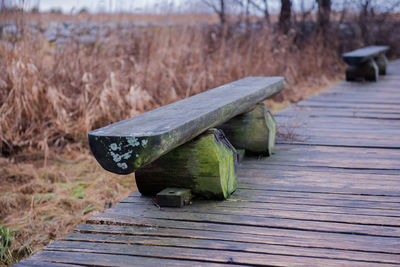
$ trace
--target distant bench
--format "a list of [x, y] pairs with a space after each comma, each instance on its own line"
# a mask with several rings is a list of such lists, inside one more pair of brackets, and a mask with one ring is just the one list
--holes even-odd
[[[204, 198], [213, 199], [225, 199], [236, 189], [236, 173], [237, 149], [243, 149], [249, 153], [265, 155], [270, 155], [274, 146], [276, 125], [271, 113], [266, 105], [262, 102], [278, 93], [283, 89], [284, 81], [283, 77], [248, 77], [216, 88], [185, 99], [90, 132], [88, 136], [91, 150], [97, 160], [104, 169], [117, 174], [128, 174], [134, 172], [137, 185], [140, 192], [146, 195], [153, 195], [168, 187], [174, 187], [190, 189], [194, 195]], [[171, 195], [180, 190], [170, 190]]]
[[363, 79], [370, 81], [377, 81], [380, 73], [380, 75], [385, 75], [388, 62], [386, 57], [385, 52], [389, 50], [389, 46], [369, 46], [342, 54], [343, 59], [349, 66], [346, 70], [346, 81], [353, 81]]

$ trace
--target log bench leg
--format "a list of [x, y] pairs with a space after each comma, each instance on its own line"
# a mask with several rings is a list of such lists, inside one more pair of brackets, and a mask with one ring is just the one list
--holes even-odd
[[236, 190], [237, 184], [237, 173], [236, 169], [237, 161], [237, 156], [235, 148], [229, 143], [224, 135], [220, 130], [214, 129], [209, 129], [208, 131], [193, 140], [186, 143], [162, 156], [158, 159], [135, 172], [135, 176], [138, 189], [144, 195], [154, 195], [168, 187], [186, 188], [191, 189], [193, 196], [207, 199], [225, 199]]
[[238, 149], [245, 149], [247, 155], [262, 155], [269, 156], [271, 155], [275, 144], [276, 128], [276, 123], [268, 106], [264, 103], [259, 103], [251, 110], [246, 113], [237, 116], [222, 125], [218, 126], [218, 128], [222, 129], [233, 146]]
[[364, 79], [368, 81], [378, 81], [379, 73], [379, 69], [376, 63], [373, 59], [370, 59], [370, 60], [360, 65], [354, 66], [349, 66], [346, 70], [346, 81], [355, 81], [359, 79]]
[[380, 54], [375, 60], [375, 61], [377, 65], [379, 70], [379, 74], [382, 75], [386, 75], [386, 68], [388, 64], [388, 61], [386, 56], [384, 55], [386, 54]]

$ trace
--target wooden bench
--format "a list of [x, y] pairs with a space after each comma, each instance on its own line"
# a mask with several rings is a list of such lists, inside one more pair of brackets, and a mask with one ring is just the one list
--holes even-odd
[[377, 81], [380, 73], [380, 75], [386, 75], [386, 67], [388, 63], [385, 53], [389, 48], [388, 46], [369, 46], [342, 54], [343, 60], [349, 65], [346, 71], [346, 81], [354, 81], [362, 79], [369, 81]]
[[[90, 132], [88, 136], [91, 150], [97, 160], [104, 169], [117, 174], [128, 174], [134, 172], [137, 185], [140, 192], [146, 195], [153, 195], [167, 187], [184, 188], [190, 189], [197, 196], [210, 199], [225, 199], [236, 189], [236, 160], [237, 152], [235, 148], [244, 149], [249, 153], [256, 153], [270, 156], [275, 140], [276, 125], [271, 113], [263, 101], [268, 98], [278, 93], [283, 89], [284, 81], [283, 77], [248, 77], [213, 89], [188, 98]], [[225, 130], [225, 135], [221, 129]]]

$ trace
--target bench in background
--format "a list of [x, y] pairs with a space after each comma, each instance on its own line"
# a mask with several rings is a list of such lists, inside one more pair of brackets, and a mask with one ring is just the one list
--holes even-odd
[[353, 81], [361, 79], [364, 79], [368, 81], [377, 81], [380, 74], [381, 75], [385, 75], [388, 61], [384, 53], [390, 48], [387, 46], [369, 46], [342, 54], [343, 60], [349, 65], [346, 71], [346, 81]]
[[[284, 81], [283, 77], [248, 77], [142, 114], [138, 116], [112, 124], [102, 128], [89, 132], [89, 143], [93, 154], [102, 167], [111, 172], [119, 174], [128, 174], [134, 172], [139, 191], [145, 195], [153, 195], [168, 187], [183, 188], [191, 189], [194, 195], [209, 199], [225, 199], [236, 189], [237, 181], [236, 169], [237, 159], [237, 152], [235, 148], [245, 149], [249, 153], [256, 153], [264, 155], [271, 155], [275, 138], [276, 125], [271, 113], [265, 104], [260, 104], [266, 99], [275, 95], [283, 89]], [[220, 129], [226, 130], [226, 137], [224, 132]]]

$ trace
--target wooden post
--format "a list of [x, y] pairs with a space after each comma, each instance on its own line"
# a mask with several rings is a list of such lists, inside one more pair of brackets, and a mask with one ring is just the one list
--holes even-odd
[[386, 54], [380, 54], [375, 60], [379, 70], [379, 74], [382, 75], [386, 75], [386, 68], [388, 64], [388, 61], [386, 56], [384, 55]]
[[369, 60], [359, 65], [353, 65], [349, 66], [346, 70], [346, 80], [349, 81], [354, 81], [360, 78], [362, 79], [363, 78], [368, 81], [378, 81], [379, 73], [379, 69], [376, 63], [373, 59], [369, 59]]
[[238, 149], [245, 149], [247, 154], [266, 155], [267, 157], [271, 155], [275, 144], [276, 128], [276, 123], [268, 106], [264, 103], [259, 103], [253, 107], [250, 111], [237, 116], [217, 128], [222, 129], [233, 146]]
[[210, 129], [198, 137], [184, 144], [162, 156], [158, 159], [135, 172], [136, 183], [140, 192], [144, 195], [154, 195], [168, 187], [185, 188], [191, 189], [193, 196], [207, 199], [226, 199], [230, 194], [236, 190], [237, 184], [237, 174], [236, 170], [237, 160], [237, 156], [235, 148], [229, 143], [221, 131], [216, 129]]

